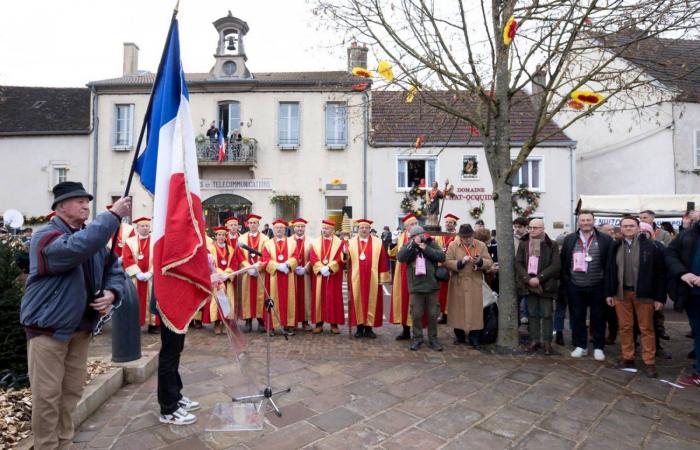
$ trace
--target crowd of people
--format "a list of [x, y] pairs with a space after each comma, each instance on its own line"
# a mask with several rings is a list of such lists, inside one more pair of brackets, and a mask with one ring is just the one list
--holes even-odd
[[[291, 335], [299, 331], [337, 335], [346, 321], [343, 286], [347, 279], [348, 325], [357, 339], [376, 339], [375, 329], [384, 325], [384, 285], [392, 284], [388, 322], [402, 326], [397, 339], [416, 352], [424, 345], [436, 352], [444, 349], [438, 338], [438, 323], [445, 323], [454, 330], [454, 345], [480, 346], [483, 337], [485, 297], [499, 290], [498, 242], [482, 221], [466, 225], [454, 213], [443, 216], [445, 230], [426, 232], [414, 214], [405, 215], [401, 232], [393, 233], [386, 227], [378, 238], [369, 218], [355, 219], [356, 235], [337, 235], [334, 221], [322, 220], [320, 237], [306, 236], [307, 219], [273, 220], [269, 235], [260, 228], [260, 215], [250, 214], [243, 221], [231, 216], [207, 238], [213, 289], [217, 292], [192, 319], [191, 326], [198, 329], [210, 323], [215, 334], [223, 334], [227, 323], [240, 319], [244, 331]], [[664, 328], [663, 307], [668, 297], [688, 314], [696, 361], [694, 372], [677, 381], [686, 386], [700, 386], [700, 263], [700, 212], [688, 211], [679, 232], [656, 225], [653, 211], [622, 217], [618, 228], [607, 226], [595, 227], [595, 214], [583, 211], [577, 215], [576, 231], [552, 238], [546, 234], [544, 220], [517, 218], [513, 221], [515, 281], [522, 305], [521, 324], [527, 324], [529, 339], [524, 343], [526, 352], [553, 353], [552, 340], [564, 345], [564, 320], [569, 310], [573, 359], [586, 357], [591, 340], [594, 359], [603, 362], [605, 345], [613, 345], [619, 336], [622, 357], [615, 366], [625, 369], [635, 367], [635, 351], [639, 347], [644, 375], [657, 377], [655, 358], [663, 352], [659, 341], [669, 338]], [[162, 422], [183, 425], [195, 422], [198, 403], [183, 396], [178, 367], [185, 337], [160, 326], [160, 319], [151, 310], [153, 267], [149, 217], [136, 218], [130, 226], [121, 220], [130, 214], [130, 199], [121, 198], [87, 224], [92, 197], [79, 182], [63, 182], [54, 187], [54, 215], [48, 225], [33, 233], [29, 247], [29, 275], [19, 318], [27, 333], [30, 380], [34, 396], [32, 423], [37, 448], [50, 448], [68, 443], [74, 434], [70, 415], [82, 393], [89, 338], [123, 297], [128, 276], [134, 284], [140, 300], [140, 325], [161, 336], [158, 395]], [[275, 313], [267, 319], [265, 300], [269, 297], [275, 301]], [[114, 259], [109, 259], [109, 246], [116, 233]]]

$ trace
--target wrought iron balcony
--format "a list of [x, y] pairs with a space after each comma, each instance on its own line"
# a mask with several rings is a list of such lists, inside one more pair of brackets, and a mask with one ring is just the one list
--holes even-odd
[[252, 166], [256, 164], [257, 150], [257, 141], [253, 138], [247, 138], [241, 141], [232, 141], [225, 144], [223, 159], [220, 162], [219, 145], [217, 141], [196, 142], [198, 161], [199, 165], [217, 165]]

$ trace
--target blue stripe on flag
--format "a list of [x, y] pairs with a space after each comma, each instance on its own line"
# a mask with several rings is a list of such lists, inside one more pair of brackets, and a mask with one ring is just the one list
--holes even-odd
[[159, 134], [162, 127], [176, 116], [180, 106], [181, 96], [188, 98], [188, 92], [183, 68], [181, 63], [178, 24], [177, 19], [173, 19], [167, 41], [167, 47], [163, 55], [156, 78], [152, 96], [150, 113], [146, 118], [148, 131], [146, 148], [137, 160], [136, 171], [140, 176], [141, 183], [152, 195], [155, 191], [156, 174], [159, 146]]

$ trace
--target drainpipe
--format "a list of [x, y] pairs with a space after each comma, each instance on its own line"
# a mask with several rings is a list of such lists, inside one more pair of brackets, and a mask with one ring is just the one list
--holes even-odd
[[576, 144], [569, 146], [570, 170], [570, 214], [571, 232], [575, 231], [575, 227], [576, 221], [575, 217], [576, 199], [576, 193], [575, 195], [576, 186], [575, 157], [574, 153], [576, 146]]
[[97, 201], [98, 197], [97, 186], [98, 156], [98, 137], [99, 121], [97, 112], [98, 102], [98, 98], [94, 86], [90, 87], [92, 98], [92, 110], [91, 133], [93, 133], [93, 145], [92, 154], [93, 168], [92, 193], [95, 199], [92, 203], [92, 216], [95, 217], [97, 213]]
[[367, 198], [368, 194], [367, 190], [368, 186], [367, 162], [368, 154], [369, 125], [369, 93], [364, 90], [365, 102], [365, 106], [363, 114], [364, 124], [363, 154], [363, 217], [367, 218], [368, 214], [367, 210], [368, 202]]

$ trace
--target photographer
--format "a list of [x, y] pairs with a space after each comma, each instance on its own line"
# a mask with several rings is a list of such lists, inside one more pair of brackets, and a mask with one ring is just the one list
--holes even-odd
[[417, 351], [423, 343], [422, 319], [426, 310], [428, 318], [428, 346], [435, 351], [442, 351], [442, 347], [437, 338], [437, 319], [439, 308], [437, 295], [439, 288], [438, 283], [434, 276], [438, 263], [445, 261], [445, 255], [438, 244], [431, 237], [426, 237], [424, 229], [418, 225], [410, 229], [408, 242], [398, 251], [397, 258], [399, 262], [407, 264], [408, 286], [410, 297], [412, 328], [412, 342], [410, 346], [410, 350]]

